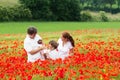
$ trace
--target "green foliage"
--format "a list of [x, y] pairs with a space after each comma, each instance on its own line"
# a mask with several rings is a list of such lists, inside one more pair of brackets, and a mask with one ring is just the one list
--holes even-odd
[[20, 21], [20, 20], [24, 21], [25, 20], [31, 20], [32, 16], [31, 11], [23, 6], [18, 6], [15, 8], [13, 8], [13, 13], [14, 11], [13, 15], [14, 13], [13, 17], [14, 16], [13, 20], [16, 21]]
[[8, 21], [9, 20], [8, 17], [7, 13], [8, 13], [6, 8], [0, 7], [0, 21], [6, 21], [4, 20]]
[[79, 0], [20, 0], [22, 4], [26, 4], [24, 5], [29, 8], [31, 10], [33, 17], [33, 19], [41, 20], [44, 21], [53, 20], [57, 21], [55, 20], [60, 21], [79, 21], [80, 17], [80, 11]]
[[30, 20], [32, 17], [30, 10], [25, 8], [24, 6], [20, 6], [10, 7], [6, 8], [8, 7], [4, 7], [0, 6], [0, 21], [19, 21], [26, 20]]
[[104, 11], [100, 11], [101, 19], [101, 21], [108, 21], [108, 17], [106, 15]]
[[81, 12], [81, 21], [92, 21], [92, 17], [90, 13], [88, 12], [90, 11], [85, 11]]
[[52, 12], [50, 10], [50, 0], [20, 0], [22, 4], [23, 4], [30, 9], [33, 16], [33, 19], [38, 20], [40, 20], [45, 21], [46, 19], [46, 21], [50, 19], [52, 15]]
[[103, 11], [112, 13], [116, 13], [120, 12], [120, 7], [119, 9], [120, 5], [120, 0], [80, 0], [80, 4], [82, 9], [85, 10], [99, 11]]
[[120, 7], [120, 0], [115, 0], [118, 2], [116, 2], [118, 6], [119, 9]]
[[[118, 13], [120, 10], [119, 5], [120, 7], [120, 0], [0, 0], [0, 21], [26, 21], [30, 20], [49, 21], [120, 21], [119, 16], [117, 17], [119, 18], [112, 18], [115, 17], [111, 15], [117, 15], [114, 13]], [[97, 15], [92, 15], [90, 11], [96, 11], [93, 13], [97, 13]], [[106, 14], [109, 12], [113, 14], [110, 15]], [[87, 12], [84, 11], [87, 10], [91, 10]], [[81, 9], [83, 9], [83, 12], [81, 12]], [[100, 11], [106, 11], [104, 12], [98, 12]]]
[[51, 0], [51, 9], [56, 20], [59, 21], [79, 21], [80, 17], [80, 10], [79, 1], [77, 0]]

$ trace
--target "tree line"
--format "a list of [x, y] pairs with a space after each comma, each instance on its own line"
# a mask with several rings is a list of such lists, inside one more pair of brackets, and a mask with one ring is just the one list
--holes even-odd
[[[99, 10], [97, 11], [102, 10], [107, 11], [113, 13], [111, 12], [115, 13], [120, 12], [120, 0], [80, 0], [80, 4], [83, 9], [87, 9], [85, 8], [93, 10]], [[115, 8], [114, 6], [115, 4]]]
[[[0, 21], [30, 21], [28, 20], [35, 21], [92, 21], [92, 16], [87, 12], [80, 13], [85, 10], [87, 10], [99, 11], [103, 11], [107, 12], [107, 11], [112, 13], [116, 13], [120, 11], [120, 0], [19, 0], [19, 1], [21, 5], [18, 5], [11, 8], [9, 7], [4, 7], [0, 6]], [[108, 21], [107, 17], [105, 17], [105, 12], [104, 15], [101, 16], [104, 18], [100, 18], [106, 21]], [[116, 6], [115, 8], [113, 7]]]

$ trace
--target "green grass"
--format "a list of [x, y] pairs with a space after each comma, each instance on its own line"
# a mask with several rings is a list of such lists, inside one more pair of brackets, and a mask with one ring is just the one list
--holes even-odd
[[70, 30], [74, 30], [89, 29], [105, 29], [107, 28], [120, 29], [120, 22], [3, 22], [1, 23], [0, 24], [0, 34], [17, 34], [26, 33], [26, 29], [30, 26], [36, 26], [38, 30], [38, 32], [52, 32], [61, 31]]

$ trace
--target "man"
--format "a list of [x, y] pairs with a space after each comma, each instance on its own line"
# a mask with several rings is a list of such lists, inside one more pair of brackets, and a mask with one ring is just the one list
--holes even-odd
[[39, 59], [43, 60], [41, 59], [43, 59], [40, 53], [40, 51], [44, 49], [43, 45], [42, 47], [39, 47], [38, 44], [38, 40], [42, 38], [37, 34], [37, 29], [34, 27], [29, 27], [27, 30], [27, 35], [24, 41], [24, 49], [26, 50], [28, 57], [28, 62], [34, 62], [38, 60]]

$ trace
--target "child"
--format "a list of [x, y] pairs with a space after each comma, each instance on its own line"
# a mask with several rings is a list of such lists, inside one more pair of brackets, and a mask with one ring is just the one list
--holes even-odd
[[49, 42], [49, 50], [51, 50], [47, 53], [46, 54], [47, 58], [49, 59], [53, 59], [54, 60], [59, 58], [59, 54], [57, 50], [58, 44], [56, 41], [52, 40]]
[[[41, 57], [42, 55], [42, 60], [45, 60], [45, 56], [46, 57], [44, 53], [46, 52], [44, 48], [43, 50], [40, 51]], [[37, 42], [39, 47], [44, 46], [45, 46], [42, 41], [42, 39], [39, 39], [38, 42]]]

